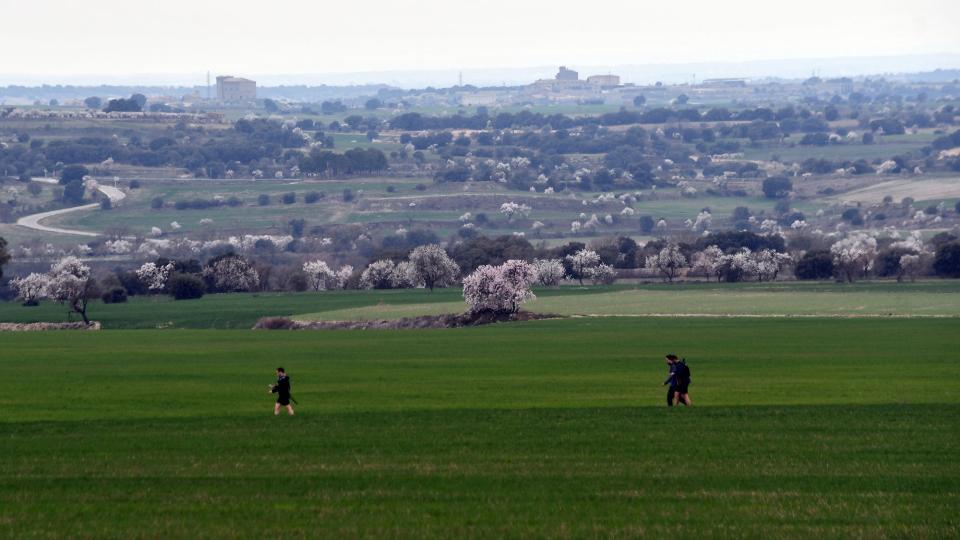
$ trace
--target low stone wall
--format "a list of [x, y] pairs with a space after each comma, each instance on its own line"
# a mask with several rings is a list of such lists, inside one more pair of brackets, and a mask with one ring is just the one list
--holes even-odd
[[57, 323], [40, 322], [34, 323], [0, 323], [0, 331], [36, 331], [59, 330], [79, 330], [96, 331], [101, 330], [101, 322], [94, 321], [89, 324], [81, 322]]

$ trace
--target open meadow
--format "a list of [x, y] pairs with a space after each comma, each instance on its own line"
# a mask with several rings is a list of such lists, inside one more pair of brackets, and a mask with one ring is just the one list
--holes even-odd
[[[0, 465], [0, 537], [205, 537], [264, 538], [282, 529], [291, 536], [423, 537], [671, 537], [823, 538], [876, 537], [947, 538], [960, 534], [955, 510], [960, 502], [960, 365], [957, 358], [956, 286], [945, 281], [913, 284], [740, 285], [725, 292], [743, 315], [750, 304], [773, 306], [790, 315], [792, 303], [837, 311], [830, 317], [579, 317], [451, 330], [349, 331], [246, 331], [258, 316], [362, 310], [363, 306], [453, 304], [457, 290], [382, 291], [275, 295], [213, 295], [187, 302], [147, 299], [90, 308], [107, 329], [97, 332], [10, 333], [0, 336], [0, 430], [5, 455]], [[687, 310], [687, 294], [717, 306], [703, 285], [538, 290], [539, 300], [574, 312], [645, 304], [658, 311], [674, 301]], [[664, 408], [664, 352], [685, 355], [693, 371], [693, 408]], [[278, 364], [290, 371], [298, 416], [272, 416], [272, 398], [264, 390]], [[57, 319], [60, 307], [25, 308], [0, 304], [0, 320]], [[840, 312], [862, 300], [857, 294], [877, 299], [860, 313]], [[945, 298], [933, 319], [925, 305], [936, 297]], [[905, 305], [897, 318], [884, 313], [889, 302]], [[171, 326], [168, 330], [117, 330]]]

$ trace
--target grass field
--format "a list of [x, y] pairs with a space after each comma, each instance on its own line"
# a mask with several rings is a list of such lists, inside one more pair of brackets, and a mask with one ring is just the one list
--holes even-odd
[[[910, 283], [868, 282], [849, 284], [798, 282], [722, 284], [710, 283], [640, 284], [625, 283], [607, 287], [600, 286], [544, 288], [536, 289], [537, 298], [524, 306], [531, 311], [564, 315], [638, 316], [649, 315], [689, 315], [879, 317], [960, 317], [960, 282], [952, 280]], [[102, 323], [105, 329], [189, 328], [196, 329], [249, 329], [262, 316], [295, 316], [301, 319], [348, 320], [387, 319], [419, 315], [463, 312], [466, 308], [459, 287], [432, 291], [408, 290], [336, 291], [297, 293], [218, 294], [188, 301], [173, 301], [168, 296], [133, 297], [125, 304], [106, 304], [96, 301], [89, 308], [90, 317]], [[70, 316], [62, 306], [47, 301], [36, 307], [24, 307], [14, 302], [0, 302], [0, 322], [48, 322], [69, 320]]]
[[[462, 330], [340, 332], [124, 331], [4, 334], [0, 358], [0, 435], [0, 536], [14, 538], [81, 537], [553, 537], [946, 538], [960, 534], [956, 509], [960, 500], [960, 368], [956, 356], [958, 320], [867, 320], [619, 319], [545, 321]], [[661, 406], [664, 351], [686, 354], [693, 369], [693, 409], [667, 410]], [[265, 388], [277, 363], [287, 366], [292, 378], [299, 416], [274, 418]]]

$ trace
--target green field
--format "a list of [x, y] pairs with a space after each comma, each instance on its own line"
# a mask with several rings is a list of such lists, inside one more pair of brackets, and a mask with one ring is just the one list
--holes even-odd
[[[956, 509], [960, 500], [960, 368], [956, 356], [957, 320], [846, 320], [622, 319], [576, 319], [438, 331], [280, 332], [170, 330], [7, 334], [0, 352], [0, 428], [4, 457], [0, 464], [0, 536], [14, 538], [79, 537], [436, 537], [679, 537], [835, 538], [864, 537], [948, 538], [960, 534]], [[693, 370], [693, 409], [666, 410], [662, 404], [663, 352], [676, 350], [688, 357]], [[263, 391], [277, 363], [289, 368], [299, 404], [297, 417], [272, 417], [271, 398]]]
[[[536, 299], [524, 305], [531, 311], [572, 316], [633, 316], [656, 315], [886, 317], [960, 317], [960, 280], [933, 280], [914, 283], [864, 282], [849, 284], [805, 282], [749, 283], [730, 284], [702, 283], [647, 284], [627, 283], [610, 286], [568, 286], [535, 289]], [[262, 316], [293, 316], [302, 319], [345, 320], [389, 319], [410, 316], [462, 312], [467, 309], [458, 287], [432, 291], [422, 290], [327, 291], [323, 292], [227, 294], [208, 295], [198, 300], [175, 301], [166, 296], [134, 297], [122, 304], [92, 303], [89, 309], [90, 319], [100, 321], [105, 329], [189, 328], [194, 329], [249, 329]], [[48, 322], [73, 320], [64, 307], [47, 301], [36, 307], [24, 307], [14, 302], [0, 302], [0, 322]]]
[[[694, 283], [627, 285], [607, 287], [545, 289], [537, 291], [538, 297], [524, 306], [531, 311], [569, 316], [688, 316], [811, 317], [960, 317], [960, 286], [950, 281], [916, 283], [872, 283], [846, 284], [822, 283], [745, 283], [737, 285], [710, 283]], [[462, 312], [465, 306], [461, 298], [451, 298], [447, 301], [438, 301], [436, 293], [422, 303], [414, 301], [410, 297], [384, 298], [378, 302], [298, 315], [301, 320], [374, 320]]]

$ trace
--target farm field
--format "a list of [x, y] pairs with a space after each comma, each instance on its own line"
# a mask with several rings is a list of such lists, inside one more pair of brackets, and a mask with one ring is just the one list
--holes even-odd
[[[859, 284], [847, 285], [841, 284], [781, 283], [748, 283], [732, 288], [730, 284], [702, 283], [625, 285], [591, 288], [589, 294], [582, 294], [574, 287], [537, 291], [538, 297], [524, 305], [530, 311], [568, 316], [710, 316], [789, 317], [803, 316], [850, 317], [960, 317], [960, 287], [950, 282]], [[455, 299], [443, 303], [431, 297], [424, 303], [410, 302], [408, 297], [394, 304], [390, 298], [364, 306], [356, 306], [296, 316], [302, 320], [374, 320], [462, 312], [464, 303]]]
[[[458, 330], [303, 332], [180, 330], [7, 334], [0, 355], [0, 403], [4, 458], [0, 463], [0, 536], [17, 538], [154, 536], [262, 538], [282, 529], [293, 536], [426, 537], [533, 537], [635, 536], [784, 538], [833, 537], [954, 537], [959, 533], [960, 467], [954, 457], [960, 449], [960, 368], [956, 356], [957, 320], [592, 318], [543, 321]], [[692, 365], [694, 408], [669, 410], [662, 407], [663, 353], [683, 353]], [[296, 417], [272, 417], [271, 397], [262, 391], [278, 363], [288, 368], [299, 405]]]
[[[649, 315], [692, 315], [875, 317], [960, 317], [960, 282], [932, 280], [913, 283], [880, 282], [847, 284], [803, 282], [717, 284], [713, 283], [636, 284], [623, 283], [612, 286], [567, 286], [535, 289], [536, 299], [524, 305], [526, 310], [564, 315], [640, 316]], [[92, 303], [90, 309], [90, 319], [100, 321], [105, 329], [189, 328], [196, 329], [249, 329], [262, 316], [291, 316], [306, 320], [363, 320], [462, 312], [466, 309], [459, 287], [430, 291], [419, 289], [309, 292], [301, 293], [240, 293], [207, 295], [197, 300], [175, 301], [166, 296], [134, 297], [122, 304]], [[2, 302], [0, 306], [0, 322], [53, 322], [70, 320], [64, 307], [47, 301], [36, 307], [24, 307], [14, 302]]]
[[794, 146], [751, 148], [746, 144], [743, 152], [746, 159], [765, 160], [770, 160], [775, 157], [784, 160], [801, 161], [808, 158], [825, 159], [840, 159], [853, 160], [864, 159], [870, 161], [877, 159], [885, 159], [895, 155], [900, 155], [918, 151], [930, 144], [935, 137], [932, 133], [918, 133], [916, 134], [890, 135], [881, 137], [873, 144], [862, 144], [859, 140], [826, 146], [806, 145], [799, 145], [800, 136], [796, 138]]
[[[181, 227], [177, 233], [224, 234], [282, 232], [290, 219], [301, 218], [313, 224], [346, 223], [418, 226], [416, 222], [445, 223], [444, 234], [453, 234], [461, 224], [458, 218], [466, 211], [487, 213], [492, 226], [504, 229], [500, 234], [515, 230], [527, 230], [534, 220], [544, 221], [546, 234], [569, 234], [570, 223], [582, 212], [602, 217], [608, 213], [617, 215], [621, 221], [597, 234], [629, 234], [639, 232], [638, 218], [621, 218], [619, 205], [590, 205], [572, 208], [570, 194], [545, 195], [511, 191], [498, 185], [462, 184], [435, 185], [428, 179], [367, 178], [344, 181], [264, 181], [210, 180], [183, 182], [143, 181], [140, 189], [128, 190], [128, 199], [108, 212], [97, 209], [74, 212], [46, 219], [44, 225], [90, 232], [123, 229], [132, 234], [147, 234], [155, 226], [169, 232], [169, 223], [176, 221]], [[702, 209], [709, 208], [718, 221], [727, 219], [738, 206], [747, 206], [755, 213], [773, 213], [775, 201], [759, 197], [730, 197], [708, 196], [680, 199], [671, 190], [663, 190], [661, 198], [645, 199], [632, 205], [636, 214], [668, 219], [676, 225], [686, 219], [695, 218]], [[210, 199], [236, 197], [241, 201], [239, 206], [220, 206], [200, 210], [192, 209], [178, 210], [172, 207], [177, 200]], [[499, 212], [500, 204], [509, 201], [523, 202], [533, 209], [526, 218], [510, 224]], [[792, 207], [812, 215], [827, 205], [816, 200], [799, 200]], [[309, 192], [320, 192], [324, 198], [312, 204], [304, 203], [303, 196]], [[342, 194], [346, 188], [358, 195], [354, 203], [343, 203]], [[296, 194], [295, 204], [281, 204], [280, 195], [291, 192]], [[167, 205], [159, 210], [150, 207], [153, 198], [162, 198]], [[258, 205], [257, 197], [265, 194], [271, 198], [269, 206]], [[591, 199], [600, 193], [578, 193], [576, 199]], [[27, 238], [47, 236], [25, 231], [19, 235]], [[425, 192], [415, 189], [420, 183], [429, 186]], [[200, 224], [201, 219], [212, 219], [211, 225]]]

